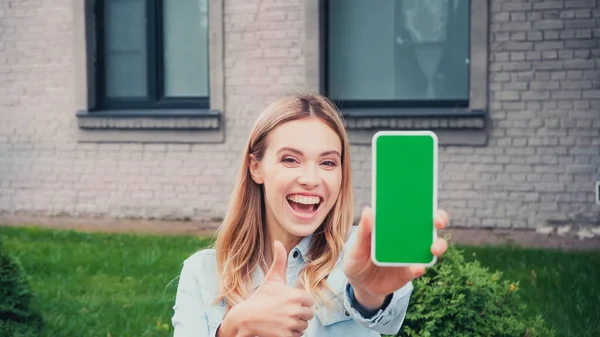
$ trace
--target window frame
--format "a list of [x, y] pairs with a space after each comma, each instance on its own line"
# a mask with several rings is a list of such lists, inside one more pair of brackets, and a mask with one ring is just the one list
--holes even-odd
[[[381, 99], [368, 100], [344, 99], [339, 99], [332, 97], [331, 98], [338, 106], [351, 109], [354, 108], [406, 108], [410, 109], [426, 107], [429, 108], [468, 108], [470, 103], [470, 98], [462, 99], [391, 99], [387, 100]], [[321, 52], [322, 62], [321, 85], [321, 90], [325, 95], [329, 96], [330, 81], [329, 70], [329, 47], [330, 31], [329, 27], [330, 15], [330, 0], [322, 0], [320, 4], [321, 20]], [[468, 66], [467, 85], [470, 91], [471, 82], [470, 77], [471, 70]], [[469, 41], [467, 51], [470, 61], [471, 51], [471, 45], [470, 36], [467, 37]], [[467, 32], [470, 35], [471, 28], [471, 21], [470, 19]], [[470, 11], [471, 0], [466, 0], [470, 2], [468, 6]], [[469, 12], [469, 19], [471, 18]]]
[[[374, 134], [381, 130], [430, 130], [436, 132], [441, 146], [451, 145], [458, 146], [486, 146], [491, 132], [491, 118], [489, 114], [489, 56], [490, 4], [488, 0], [469, 0], [469, 94], [467, 107], [434, 107], [430, 106], [408, 107], [379, 106], [351, 107], [345, 102], [340, 103], [332, 98], [342, 116], [351, 143], [366, 146], [370, 145]], [[304, 2], [304, 16], [306, 20], [304, 27], [305, 44], [304, 60], [306, 67], [304, 74], [307, 90], [327, 94], [325, 83], [326, 69], [325, 55], [328, 47], [325, 41], [327, 18], [324, 8], [328, 0], [317, 0]]]
[[96, 36], [97, 27], [96, 6], [99, 0], [72, 0], [71, 4], [74, 15], [73, 17], [74, 99], [75, 104], [73, 117], [76, 121], [76, 138], [79, 143], [156, 143], [161, 144], [176, 143], [199, 144], [223, 144], [226, 139], [226, 129], [224, 59], [224, 0], [209, 0], [208, 14], [209, 54], [209, 107], [146, 109], [141, 108], [123, 109], [106, 109], [99, 106], [98, 91], [97, 50], [98, 42]]
[[[105, 89], [106, 79], [105, 37], [106, 17], [107, 13], [106, 9], [107, 1], [95, 1], [94, 11], [96, 25], [95, 30], [95, 38], [97, 42], [95, 56], [97, 64], [95, 68], [96, 76], [96, 85], [97, 109], [102, 110], [163, 109], [182, 109], [203, 108], [208, 109], [210, 105], [210, 65], [207, 70], [206, 79], [209, 84], [209, 95], [200, 97], [168, 97], [164, 95], [164, 74], [165, 68], [163, 55], [164, 51], [164, 37], [162, 33], [164, 25], [163, 18], [163, 0], [146, 0], [146, 30], [147, 80], [146, 87], [148, 95], [143, 98], [112, 98], [106, 97]], [[208, 38], [209, 32], [207, 32], [207, 40], [206, 49], [208, 58], [210, 58], [210, 43]]]

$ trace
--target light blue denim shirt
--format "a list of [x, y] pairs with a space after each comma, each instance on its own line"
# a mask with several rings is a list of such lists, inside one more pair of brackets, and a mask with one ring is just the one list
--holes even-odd
[[[413, 286], [410, 282], [394, 293], [388, 306], [380, 310], [371, 317], [363, 317], [352, 304], [348, 288], [348, 283], [342, 269], [342, 255], [328, 278], [328, 282], [336, 292], [334, 297], [335, 307], [315, 306], [315, 314], [303, 336], [310, 337], [356, 337], [379, 336], [383, 334], [394, 334], [398, 332], [404, 320]], [[174, 331], [174, 337], [214, 337], [226, 311], [225, 302], [213, 304], [218, 292], [218, 274], [215, 251], [209, 248], [195, 253], [184, 261], [179, 281], [172, 320]], [[304, 257], [310, 246], [311, 237], [307, 236], [288, 254], [287, 281], [290, 286], [297, 281], [298, 274], [305, 262]], [[264, 276], [262, 269], [258, 268], [252, 276], [254, 290], [259, 287]], [[356, 227], [353, 227], [350, 237], [344, 249], [346, 255], [356, 238]]]

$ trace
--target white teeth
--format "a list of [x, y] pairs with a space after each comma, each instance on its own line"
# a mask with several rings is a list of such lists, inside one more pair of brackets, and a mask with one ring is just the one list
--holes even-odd
[[308, 204], [317, 204], [320, 202], [320, 198], [316, 196], [309, 196], [295, 195], [291, 195], [287, 197], [287, 199], [297, 203]]

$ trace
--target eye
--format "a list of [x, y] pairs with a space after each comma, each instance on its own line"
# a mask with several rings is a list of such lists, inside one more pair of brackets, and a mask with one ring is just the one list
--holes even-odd
[[336, 162], [332, 160], [325, 160], [327, 161], [323, 161], [322, 164], [327, 165], [325, 166], [333, 167], [337, 166], [337, 162]]
[[281, 161], [284, 163], [291, 164], [295, 164], [299, 162], [294, 158], [289, 156], [285, 156], [287, 157], [283, 157]]

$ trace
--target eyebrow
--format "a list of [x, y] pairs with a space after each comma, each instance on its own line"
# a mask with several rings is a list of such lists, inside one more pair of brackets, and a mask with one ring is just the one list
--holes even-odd
[[[278, 154], [282, 152], [287, 151], [293, 152], [299, 155], [303, 155], [303, 153], [301, 151], [291, 147], [282, 147], [277, 151], [277, 155]], [[320, 156], [335, 155], [336, 155], [341, 158], [341, 154], [337, 151], [335, 150], [331, 150], [327, 151], [320, 153]]]

